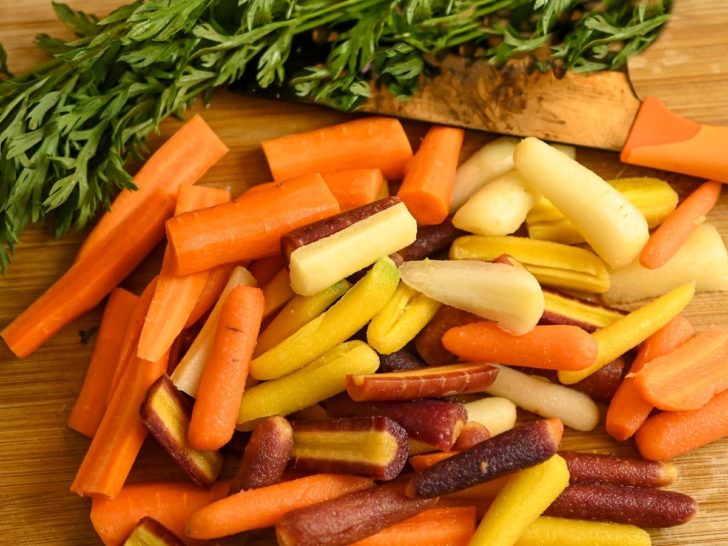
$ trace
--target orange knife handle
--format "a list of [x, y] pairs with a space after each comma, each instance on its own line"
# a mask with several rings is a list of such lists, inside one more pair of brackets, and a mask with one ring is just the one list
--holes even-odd
[[621, 160], [626, 163], [644, 166], [716, 180], [728, 183], [728, 126], [713, 126], [698, 123], [680, 116], [670, 111], [661, 100], [654, 97], [646, 97], [641, 106], [621, 154]]

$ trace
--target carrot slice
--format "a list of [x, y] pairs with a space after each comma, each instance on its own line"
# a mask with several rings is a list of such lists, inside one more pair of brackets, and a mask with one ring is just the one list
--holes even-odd
[[79, 252], [77, 261], [86, 256], [97, 247], [106, 243], [106, 239], [130, 217], [135, 215], [143, 208], [149, 207], [153, 194], [159, 190], [169, 196], [174, 196], [180, 186], [195, 183], [223, 156], [228, 152], [228, 148], [207, 124], [201, 116], [195, 115], [165, 142], [147, 161], [134, 178], [134, 182], [138, 189], [136, 191], [124, 190], [115, 199], [110, 210], [100, 220], [86, 239]]
[[[166, 251], [161, 271], [144, 323], [139, 339], [138, 356], [143, 359], [151, 361], [157, 360], [169, 350], [174, 340], [183, 329], [203, 290], [210, 272], [205, 271], [182, 277], [170, 273], [170, 264], [169, 251]], [[229, 201], [231, 197], [229, 191], [215, 188], [188, 185], [180, 188], [177, 200], [175, 215], [210, 207]]]
[[257, 281], [257, 285], [260, 287], [264, 286], [269, 283], [282, 268], [286, 267], [287, 264], [283, 254], [276, 254], [276, 255], [257, 260], [250, 265], [249, 271]]
[[645, 400], [660, 409], [671, 411], [685, 411], [698, 409], [705, 404], [716, 394], [728, 388], [728, 378], [725, 363], [728, 358], [728, 329], [715, 329], [702, 332], [672, 351], [654, 359], [648, 363], [634, 376], [636, 385]]
[[81, 390], [68, 419], [67, 426], [89, 437], [94, 435], [106, 409], [108, 394], [111, 388], [119, 352], [129, 320], [139, 298], [130, 292], [121, 288], [117, 288], [111, 292], [100, 323], [97, 339]]
[[382, 191], [387, 185], [380, 169], [357, 169], [330, 173], [326, 173], [322, 175], [332, 193], [339, 203], [342, 212], [356, 208], [375, 201], [379, 198]]
[[241, 285], [233, 289], [223, 304], [216, 330], [212, 351], [202, 373], [188, 431], [188, 439], [193, 448], [201, 450], [217, 450], [230, 441], [234, 432], [249, 366], [260, 328], [265, 304], [262, 289]]
[[171, 216], [174, 208], [175, 198], [163, 192], [155, 192], [135, 214], [127, 216], [102, 245], [97, 245], [82, 258], [77, 260], [68, 271], [27, 309], [0, 333], [12, 351], [20, 358], [26, 357], [66, 325], [95, 306], [132, 271], [164, 236], [164, 221]]
[[504, 331], [492, 322], [481, 321], [453, 328], [447, 331], [441, 339], [445, 348], [465, 361], [476, 362], [489, 362], [554, 370], [581, 370], [591, 365], [597, 357], [597, 343], [591, 335], [579, 327], [570, 325], [540, 325], [523, 335], [515, 336]]
[[398, 179], [403, 177], [405, 166], [412, 156], [412, 151], [409, 141], [399, 120], [393, 118], [377, 117], [370, 117], [302, 133], [284, 136], [261, 142], [262, 147], [274, 178], [278, 181], [314, 173], [334, 172], [354, 169], [371, 168], [379, 168], [386, 179]]
[[405, 176], [398, 195], [420, 225], [433, 225], [442, 223], [448, 216], [451, 197], [455, 181], [456, 171], [464, 134], [462, 129], [447, 127], [431, 127], [416, 154], [407, 165]]
[[367, 478], [346, 475], [326, 474], [317, 474], [293, 480], [255, 489], [239, 492], [205, 506], [191, 515], [187, 521], [186, 535], [192, 538], [209, 539], [221, 537], [245, 531], [274, 525], [289, 512], [341, 496], [345, 494], [365, 489], [372, 486], [373, 482]]
[[178, 275], [187, 275], [227, 263], [270, 256], [280, 253], [280, 238], [293, 229], [338, 213], [340, 207], [320, 175], [314, 174], [293, 179], [262, 189], [243, 199], [199, 211], [190, 212], [173, 218], [167, 222], [167, 235], [174, 263], [174, 272]]
[[659, 413], [649, 418], [640, 428], [635, 436], [637, 447], [644, 458], [650, 460], [669, 460], [684, 453], [728, 436], [728, 389], [716, 396], [706, 404], [697, 410], [682, 412], [669, 412]]
[[679, 205], [651, 235], [640, 255], [640, 264], [649, 269], [656, 269], [666, 264], [677, 252], [689, 237], [697, 226], [704, 222], [705, 216], [716, 204], [720, 195], [722, 184], [714, 181], [704, 183], [695, 190]]
[[224, 264], [209, 270], [207, 280], [189, 317], [184, 328], [191, 326], [200, 320], [214, 305], [219, 298], [235, 266], [234, 264]]
[[[623, 441], [635, 434], [654, 408], [651, 404], [645, 401], [636, 385], [633, 377], [625, 377], [610, 401], [606, 416], [606, 430], [616, 440]], [[646, 363], [675, 349], [690, 339], [694, 334], [694, 328], [688, 319], [682, 314], [672, 319], [669, 323], [644, 341], [631, 366], [630, 373], [638, 373]]]
[[190, 483], [161, 482], [136, 483], [125, 486], [115, 498], [93, 497], [90, 517], [93, 527], [106, 546], [118, 546], [144, 516], [152, 517], [180, 537], [184, 537], [185, 523], [190, 514], [213, 501], [226, 496], [230, 481], [217, 482], [211, 489], [201, 488]]

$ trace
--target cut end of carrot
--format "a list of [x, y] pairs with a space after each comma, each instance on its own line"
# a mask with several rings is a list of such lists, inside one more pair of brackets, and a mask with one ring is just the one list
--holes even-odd
[[557, 446], [559, 445], [562, 439], [563, 435], [564, 427], [563, 423], [560, 419], [556, 418], [551, 418], [545, 420], [546, 425], [552, 438]]
[[405, 204], [410, 212], [417, 221], [418, 225], [435, 225], [440, 224], [445, 221], [449, 213], [449, 208], [445, 206], [443, 201], [437, 196], [424, 191], [419, 190], [415, 191], [401, 191], [398, 195]]

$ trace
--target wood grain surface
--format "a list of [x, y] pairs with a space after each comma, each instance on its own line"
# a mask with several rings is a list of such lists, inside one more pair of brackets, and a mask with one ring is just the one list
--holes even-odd
[[[68, 488], [89, 441], [64, 426], [82, 379], [93, 345], [82, 345], [78, 333], [99, 323], [100, 308], [75, 321], [34, 354], [23, 361], [16, 359], [3, 344], [0, 348], [0, 545], [57, 545], [80, 546], [101, 544], [88, 521], [89, 501], [69, 493]], [[251, 184], [267, 181], [270, 176], [258, 143], [261, 139], [336, 123], [350, 116], [314, 107], [241, 97], [223, 92], [216, 95], [213, 106], [202, 114], [232, 150], [205, 178], [203, 184], [231, 187], [236, 194]], [[688, 525], [672, 529], [651, 531], [656, 546], [727, 544], [728, 538], [728, 439], [676, 459], [682, 474], [673, 488], [693, 495], [700, 503], [700, 515]], [[69, 266], [84, 234], [75, 234], [62, 241], [51, 240], [40, 227], [27, 230], [8, 275], [0, 278], [0, 327], [5, 325], [48, 287]], [[0, 0], [0, 39], [8, 48], [13, 69], [30, 66], [39, 58], [31, 46], [32, 36], [39, 32], [61, 32], [46, 0], [26, 0], [21, 4]], [[131, 481], [185, 479], [161, 450], [148, 440], [133, 471]], [[698, 330], [713, 326], [728, 326], [728, 294], [698, 295], [687, 311]], [[577, 157], [604, 177], [647, 175], [654, 172], [619, 164], [616, 154], [580, 149]], [[635, 452], [631, 441], [617, 446], [601, 429], [589, 434], [568, 432], [565, 439], [565, 448], [630, 454]], [[160, 264], [160, 248], [123, 285], [137, 292]], [[709, 219], [728, 238], [728, 197], [724, 196]], [[86, 0], [71, 2], [74, 6], [103, 13], [119, 0]], [[481, 133], [467, 133], [463, 158], [494, 136]], [[681, 176], [666, 175], [682, 193], [689, 190], [695, 183]], [[408, 122], [407, 131], [415, 145], [427, 126]], [[685, 98], [699, 103], [700, 88], [685, 89]], [[166, 122], [163, 134], [169, 134], [180, 122]], [[263, 536], [247, 543], [272, 544], [272, 540]]]

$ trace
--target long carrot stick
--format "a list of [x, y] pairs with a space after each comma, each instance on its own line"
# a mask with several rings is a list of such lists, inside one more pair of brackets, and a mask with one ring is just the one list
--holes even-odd
[[387, 186], [384, 177], [380, 169], [358, 169], [322, 174], [324, 179], [340, 205], [342, 212], [359, 207], [379, 199], [382, 192]]
[[231, 439], [234, 432], [249, 366], [259, 331], [265, 304], [262, 289], [241, 285], [232, 290], [223, 305], [217, 327], [212, 351], [204, 367], [188, 430], [188, 440], [193, 448], [203, 450], [218, 450]]
[[200, 539], [209, 539], [221, 537], [245, 531], [274, 525], [289, 512], [341, 496], [345, 494], [365, 489], [372, 486], [373, 482], [367, 478], [346, 475], [326, 474], [318, 474], [259, 488], [242, 491], [214, 502], [193, 513], [187, 521], [186, 532], [188, 537]]
[[208, 277], [205, 285], [202, 290], [194, 307], [191, 311], [184, 328], [191, 326], [201, 319], [214, 305], [219, 298], [235, 265], [233, 264], [224, 264], [208, 270]]
[[720, 195], [722, 184], [714, 181], [705, 182], [695, 190], [679, 205], [651, 235], [640, 255], [640, 264], [649, 269], [656, 269], [662, 266], [673, 257], [689, 237], [696, 227], [704, 221], [706, 215], [716, 204]]
[[581, 370], [591, 365], [597, 357], [597, 343], [590, 334], [577, 326], [565, 325], [540, 325], [524, 335], [516, 336], [509, 334], [501, 329], [494, 323], [482, 321], [453, 328], [447, 331], [442, 338], [443, 345], [449, 351], [467, 362], [491, 362], [503, 364], [555, 370]]
[[686, 411], [698, 409], [706, 403], [716, 394], [728, 388], [728, 375], [725, 371], [725, 363], [728, 358], [728, 329], [714, 329], [701, 332], [672, 351], [650, 361], [634, 376], [636, 385], [645, 400], [660, 409], [671, 411]]
[[229, 481], [217, 482], [211, 489], [201, 488], [187, 482], [158, 482], [136, 483], [125, 486], [115, 498], [93, 497], [90, 518], [95, 530], [106, 546], [118, 546], [131, 531], [140, 519], [146, 516], [152, 517], [180, 537], [184, 537], [185, 523], [190, 514], [213, 501], [225, 496], [229, 485]]
[[276, 255], [256, 260], [250, 264], [249, 270], [251, 274], [256, 280], [259, 287], [264, 286], [269, 283], [278, 272], [287, 265], [285, 258], [282, 254], [276, 254]]
[[[139, 338], [138, 353], [140, 358], [151, 361], [157, 360], [169, 350], [174, 340], [184, 327], [203, 290], [210, 272], [204, 271], [182, 277], [170, 273], [170, 264], [169, 251], [167, 251], [150, 306]], [[187, 185], [180, 188], [175, 211], [176, 215], [213, 206], [230, 201], [230, 191], [208, 187]]]
[[103, 416], [107, 405], [107, 400], [118, 359], [118, 353], [131, 315], [139, 298], [130, 292], [121, 288], [117, 288], [111, 292], [100, 323], [97, 339], [81, 390], [67, 422], [68, 427], [90, 437], [94, 435]]
[[398, 195], [420, 225], [431, 225], [443, 223], [449, 213], [450, 201], [454, 185], [457, 166], [464, 135], [464, 130], [450, 127], [431, 127], [416, 154], [407, 165], [405, 176]]
[[175, 198], [163, 192], [155, 192], [135, 214], [127, 216], [102, 245], [97, 245], [82, 258], [76, 261], [66, 273], [28, 308], [0, 333], [12, 351], [21, 358], [26, 357], [66, 325], [95, 306], [134, 269], [164, 236], [164, 221], [172, 215]]
[[158, 190], [170, 196], [174, 196], [180, 186], [195, 183], [223, 156], [228, 152], [228, 149], [201, 116], [197, 115], [192, 118], [165, 142], [149, 159], [134, 177], [134, 181], [137, 191], [123, 190], [114, 201], [109, 212], [104, 215], [91, 232], [81, 247], [77, 259], [81, 259], [102, 243], [130, 216], [137, 214], [140, 209], [149, 206], [153, 194]]
[[211, 268], [221, 264], [275, 255], [280, 252], [280, 240], [283, 235], [298, 227], [327, 217], [339, 212], [339, 206], [320, 175], [314, 174], [286, 181], [256, 192], [247, 198], [203, 210], [186, 213], [171, 219], [167, 224], [167, 236], [174, 260], [174, 272], [178, 275], [186, 275]]
[[728, 390], [717, 395], [700, 409], [684, 412], [669, 412], [659, 413], [647, 419], [637, 432], [635, 436], [637, 447], [644, 458], [651, 460], [669, 460], [684, 453], [728, 436]]
[[379, 168], [386, 179], [398, 179], [403, 176], [406, 163], [412, 156], [411, 146], [400, 122], [395, 118], [370, 117], [307, 132], [280, 137], [262, 142], [262, 147], [274, 178], [277, 181], [319, 172], [321, 173], [366, 168]]
[[[653, 405], [644, 400], [632, 377], [625, 377], [610, 401], [606, 416], [606, 430], [614, 438], [619, 441], [625, 440], [633, 435], [647, 418], [653, 409]], [[638, 373], [646, 363], [657, 357], [667, 353], [680, 346], [693, 336], [694, 329], [691, 323], [684, 315], [679, 314], [665, 326], [644, 341], [631, 366], [630, 373]]]

